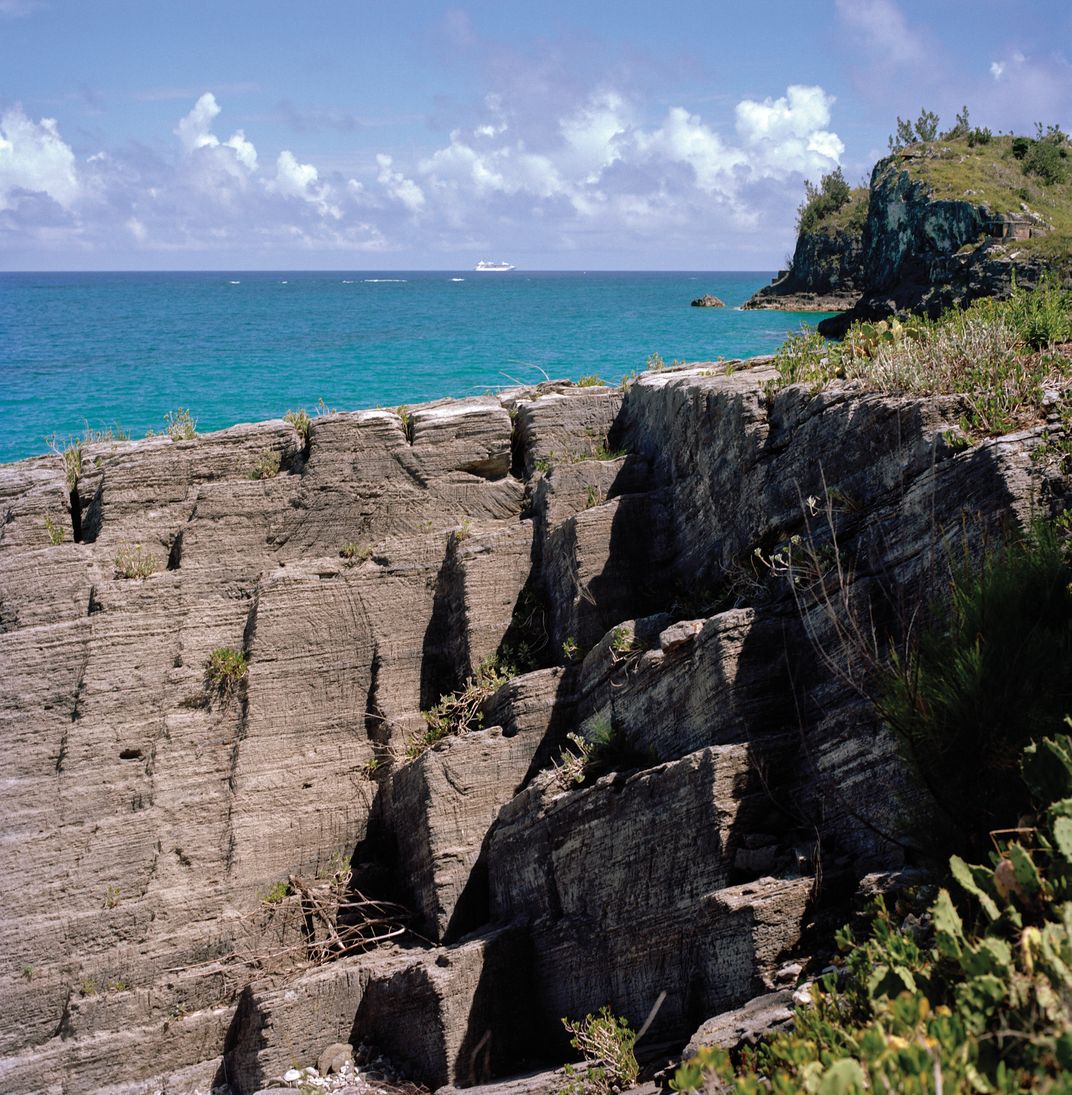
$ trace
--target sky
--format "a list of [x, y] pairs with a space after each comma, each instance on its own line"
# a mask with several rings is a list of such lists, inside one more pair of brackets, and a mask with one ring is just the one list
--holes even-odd
[[864, 182], [900, 116], [935, 109], [947, 124], [965, 103], [975, 124], [1028, 133], [1038, 121], [1072, 127], [1072, 4], [1067, 0], [616, 0], [486, 0], [456, 4], [412, 0], [0, 0], [0, 270], [464, 269], [485, 258], [532, 269], [772, 270], [791, 252], [803, 185], [840, 165], [851, 183]]

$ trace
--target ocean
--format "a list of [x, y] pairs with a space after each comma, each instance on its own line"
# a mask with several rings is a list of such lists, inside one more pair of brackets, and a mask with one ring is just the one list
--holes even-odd
[[[420, 402], [446, 396], [463, 397], [518, 383], [595, 374], [612, 383], [643, 366], [653, 351], [665, 359], [710, 360], [769, 353], [803, 321], [817, 323], [818, 316], [737, 308], [771, 276], [755, 272], [513, 272], [506, 273], [436, 272], [39, 273], [0, 274], [0, 463], [44, 453], [49, 435], [69, 436], [118, 426], [133, 438], [163, 427], [166, 411], [188, 407], [202, 432], [324, 404], [339, 411]], [[726, 309], [691, 308], [690, 300], [710, 292], [726, 301]]]

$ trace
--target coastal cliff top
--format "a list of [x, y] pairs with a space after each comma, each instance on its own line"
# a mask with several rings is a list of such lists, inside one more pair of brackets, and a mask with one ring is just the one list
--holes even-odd
[[1017, 240], [1018, 249], [1049, 260], [1067, 258], [1072, 252], [1072, 154], [1066, 138], [1058, 132], [1034, 139], [1022, 136], [996, 136], [983, 143], [964, 137], [916, 143], [897, 150], [875, 166], [874, 183], [892, 171], [906, 170], [912, 178], [925, 184], [935, 200], [966, 201], [987, 207], [992, 214], [1018, 217], [1038, 227], [1048, 226], [1048, 232]]

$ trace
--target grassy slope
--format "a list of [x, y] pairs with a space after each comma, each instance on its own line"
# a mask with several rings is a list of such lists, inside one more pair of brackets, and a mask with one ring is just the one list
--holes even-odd
[[[995, 213], [1020, 213], [1025, 203], [1030, 211], [1040, 214], [1053, 229], [1045, 236], [1015, 243], [1017, 249], [1051, 259], [1067, 258], [1072, 252], [1072, 182], [1044, 186], [1037, 177], [1025, 173], [1021, 162], [1011, 154], [1012, 137], [995, 137], [989, 144], [969, 147], [966, 139], [935, 141], [928, 150], [935, 154], [922, 158], [911, 157], [902, 163], [913, 177], [923, 180], [930, 186], [936, 198], [957, 200], [962, 199], [986, 205]], [[922, 146], [912, 146], [913, 152]]]
[[861, 186], [852, 189], [849, 201], [838, 210], [826, 214], [816, 225], [814, 230], [831, 232], [850, 229], [861, 232], [866, 219], [869, 199], [869, 187]]

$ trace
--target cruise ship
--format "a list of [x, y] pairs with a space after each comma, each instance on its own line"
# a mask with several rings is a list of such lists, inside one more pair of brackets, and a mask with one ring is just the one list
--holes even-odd
[[477, 272], [505, 272], [515, 269], [514, 265], [504, 262], [491, 262], [484, 260], [480, 260], [473, 269]]

